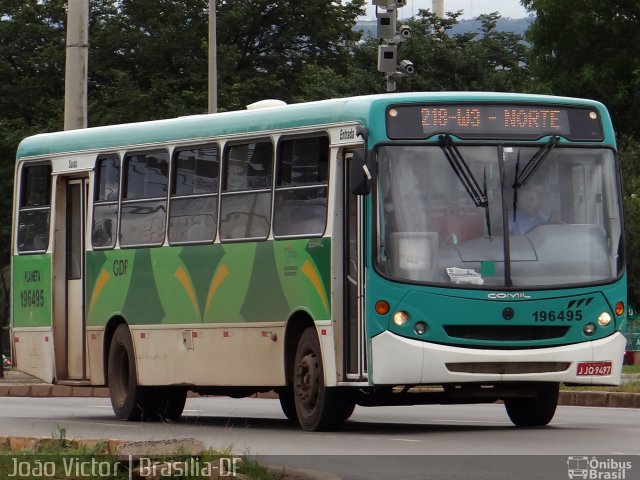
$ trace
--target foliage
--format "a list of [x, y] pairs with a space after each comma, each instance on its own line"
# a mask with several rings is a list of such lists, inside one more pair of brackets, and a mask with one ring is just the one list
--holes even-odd
[[64, 40], [65, 0], [53, 0], [42, 2], [35, 0], [13, 0], [0, 3], [0, 98], [0, 193], [0, 268], [8, 263], [11, 225], [11, 209], [13, 185], [13, 171], [15, 151], [20, 139], [27, 135], [41, 131], [57, 130], [61, 127], [63, 118]]
[[640, 7], [637, 1], [621, 0], [598, 1], [590, 0], [522, 0], [522, 4], [537, 15], [527, 34], [527, 38], [532, 44], [529, 57], [532, 72], [549, 93], [593, 98], [604, 102], [613, 114], [617, 131], [640, 137], [640, 119], [636, 113], [640, 100]]
[[[424, 9], [407, 21], [413, 32], [412, 38], [400, 46], [400, 57], [413, 60], [417, 74], [399, 79], [398, 90], [451, 90], [532, 91], [590, 97], [602, 100], [612, 111], [617, 129], [622, 132], [621, 157], [625, 185], [626, 239], [631, 301], [640, 303], [640, 261], [632, 254], [640, 245], [640, 146], [640, 120], [634, 115], [640, 96], [640, 32], [637, 2], [578, 0], [521, 0], [536, 17], [524, 43], [521, 35], [496, 30], [499, 14], [480, 15], [478, 32], [451, 34], [462, 13], [457, 11], [441, 19]], [[364, 10], [365, 0], [327, 2], [323, 0], [217, 0], [218, 100], [219, 110], [236, 110], [259, 99], [278, 98], [291, 102], [385, 91], [383, 75], [376, 71], [378, 40], [361, 37], [352, 27]], [[90, 0], [89, 126], [165, 118], [207, 111], [208, 0]], [[0, 158], [0, 266], [8, 265], [14, 157], [19, 140], [30, 134], [62, 129], [63, 113], [66, 0], [3, 0], [0, 5]]]
[[400, 49], [400, 57], [412, 60], [416, 67], [416, 73], [399, 83], [399, 89], [412, 91], [441, 91], [445, 90], [458, 91], [478, 90], [489, 91], [523, 91], [527, 77], [527, 66], [524, 61], [527, 48], [519, 34], [497, 31], [496, 26], [500, 16], [496, 13], [481, 15], [478, 19], [481, 25], [480, 31], [451, 35], [450, 31], [458, 22], [458, 18], [462, 15], [461, 11], [451, 13], [445, 18], [440, 18], [427, 10], [420, 10], [418, 16], [407, 22], [412, 30], [412, 37]]
[[619, 157], [624, 184], [623, 197], [623, 203], [625, 215], [625, 238], [627, 257], [627, 272], [629, 285], [628, 292], [628, 301], [630, 305], [640, 306], [640, 261], [634, 253], [640, 250], [640, 142], [635, 138], [626, 135], [622, 139]]

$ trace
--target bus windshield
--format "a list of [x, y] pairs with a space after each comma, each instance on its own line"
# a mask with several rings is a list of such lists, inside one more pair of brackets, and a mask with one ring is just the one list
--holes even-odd
[[537, 288], [607, 282], [619, 276], [623, 264], [621, 210], [616, 187], [617, 177], [613, 150], [609, 149], [566, 147], [553, 140], [547, 144], [507, 146], [503, 145], [456, 145], [455, 152], [440, 145], [383, 146], [378, 149], [377, 226], [376, 265], [382, 274], [394, 280], [420, 283], [483, 288], [510, 287], [530, 287]]

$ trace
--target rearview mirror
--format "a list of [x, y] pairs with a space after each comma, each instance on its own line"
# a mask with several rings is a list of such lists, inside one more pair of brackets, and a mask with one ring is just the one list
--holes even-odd
[[351, 192], [355, 195], [368, 195], [371, 190], [371, 182], [373, 179], [373, 174], [367, 163], [367, 152], [364, 148], [353, 151], [353, 155], [350, 161], [350, 186]]

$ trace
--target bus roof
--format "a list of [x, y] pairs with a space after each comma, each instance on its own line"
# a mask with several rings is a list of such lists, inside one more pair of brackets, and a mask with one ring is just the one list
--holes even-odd
[[[331, 124], [348, 121], [357, 121], [368, 125], [370, 117], [384, 118], [381, 114], [389, 104], [424, 102], [494, 102], [537, 103], [591, 106], [602, 113], [607, 110], [601, 103], [590, 100], [542, 95], [482, 92], [413, 92], [409, 93], [385, 94], [341, 98], [311, 102], [211, 114], [194, 115], [169, 119], [132, 123], [40, 134], [25, 138], [18, 147], [16, 158], [44, 156], [69, 152], [78, 152], [99, 149], [115, 149], [129, 146], [212, 137], [289, 128]], [[604, 126], [606, 139], [612, 138], [612, 129], [606, 122]], [[384, 135], [381, 130], [373, 135]], [[378, 128], [384, 128], [381, 121]], [[609, 116], [602, 115], [603, 120]]]

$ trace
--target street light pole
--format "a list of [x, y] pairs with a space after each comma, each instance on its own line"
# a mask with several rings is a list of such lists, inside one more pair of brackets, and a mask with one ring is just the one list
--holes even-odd
[[209, 113], [215, 113], [217, 110], [217, 62], [216, 15], [216, 0], [209, 0], [209, 51], [208, 74], [208, 109]]
[[87, 90], [88, 68], [88, 0], [68, 0], [67, 28], [66, 49], [65, 76], [64, 130], [83, 128], [87, 128]]

